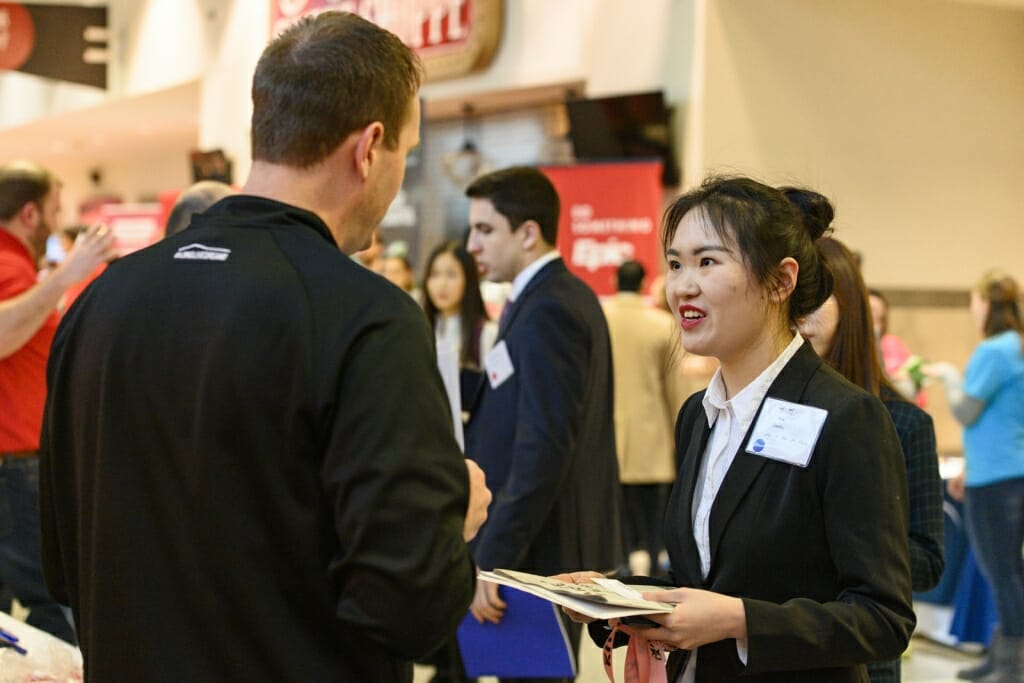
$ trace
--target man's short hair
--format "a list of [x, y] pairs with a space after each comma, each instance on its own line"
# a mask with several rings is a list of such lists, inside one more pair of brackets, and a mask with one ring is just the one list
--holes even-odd
[[0, 166], [0, 221], [10, 221], [27, 203], [41, 204], [57, 182], [56, 178], [49, 171], [31, 162], [19, 161]]
[[643, 265], [637, 261], [633, 260], [627, 260], [618, 267], [617, 274], [617, 287], [619, 292], [639, 292], [643, 280], [646, 274]]
[[422, 69], [416, 55], [393, 34], [354, 14], [332, 11], [301, 19], [283, 32], [265, 48], [256, 68], [252, 90], [253, 108], [251, 138], [253, 159], [305, 169], [324, 160], [350, 135], [376, 121], [384, 125], [384, 146], [395, 150], [402, 129], [409, 116], [411, 100], [420, 87]]
[[545, 242], [552, 246], [556, 246], [560, 204], [559, 196], [552, 183], [544, 174], [534, 167], [512, 167], [483, 175], [471, 183], [466, 191], [466, 196], [472, 199], [488, 199], [497, 211], [508, 220], [513, 231], [529, 220], [534, 220], [540, 227], [541, 234]]
[[193, 215], [204, 211], [221, 199], [235, 193], [234, 189], [229, 185], [216, 181], [207, 180], [196, 183], [184, 191], [178, 198], [168, 216], [165, 228], [165, 237], [169, 237], [183, 231], [190, 225]]

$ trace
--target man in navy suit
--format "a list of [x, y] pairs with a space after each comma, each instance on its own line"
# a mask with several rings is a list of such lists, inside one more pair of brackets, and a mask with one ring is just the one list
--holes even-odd
[[[612, 569], [622, 560], [618, 477], [613, 412], [613, 374], [607, 323], [594, 291], [567, 270], [555, 247], [559, 215], [559, 198], [550, 180], [535, 168], [515, 167], [481, 176], [466, 189], [471, 202], [468, 250], [475, 255], [483, 278], [513, 284], [501, 319], [497, 342], [485, 361], [486, 378], [471, 405], [465, 452], [482, 467], [494, 496], [487, 521], [473, 545], [475, 558], [482, 569], [509, 568], [549, 575], [589, 567]], [[500, 622], [505, 606], [494, 584], [479, 581], [471, 610], [478, 620]], [[574, 647], [578, 641], [578, 629], [572, 635]]]

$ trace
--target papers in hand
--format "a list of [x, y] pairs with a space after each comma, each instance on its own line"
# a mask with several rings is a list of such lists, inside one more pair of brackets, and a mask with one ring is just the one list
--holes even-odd
[[[645, 600], [636, 588], [612, 579], [596, 579], [594, 584], [572, 584], [550, 578], [511, 570], [497, 569], [492, 572], [480, 571], [477, 579], [518, 589], [595, 619], [609, 619], [640, 615], [668, 613], [674, 609], [675, 604]], [[649, 590], [666, 590], [666, 587], [653, 587]]]

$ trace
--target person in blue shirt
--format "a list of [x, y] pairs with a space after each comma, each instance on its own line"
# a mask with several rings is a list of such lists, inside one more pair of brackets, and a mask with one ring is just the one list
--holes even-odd
[[963, 442], [966, 465], [964, 474], [950, 483], [950, 495], [964, 500], [968, 537], [983, 573], [992, 587], [1001, 630], [994, 636], [987, 659], [980, 666], [959, 672], [958, 677], [988, 683], [1007, 683], [1024, 679], [1024, 562], [1021, 550], [1024, 543], [1024, 341], [1019, 284], [1008, 275], [989, 271], [971, 293], [971, 311], [984, 338], [972, 354], [963, 377], [950, 363], [936, 363], [926, 367], [925, 373], [943, 381], [954, 414], [964, 427]]

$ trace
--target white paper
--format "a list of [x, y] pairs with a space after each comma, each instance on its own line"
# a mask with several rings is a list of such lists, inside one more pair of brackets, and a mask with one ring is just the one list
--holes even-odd
[[625, 596], [598, 584], [573, 584], [527, 573], [499, 569], [492, 572], [480, 571], [477, 579], [518, 589], [595, 619], [609, 619], [640, 615], [669, 613], [675, 608], [672, 603], [657, 602]]
[[514, 367], [505, 341], [501, 340], [495, 345], [487, 355], [485, 361], [485, 368], [490, 385], [492, 389], [496, 389], [514, 374]]

